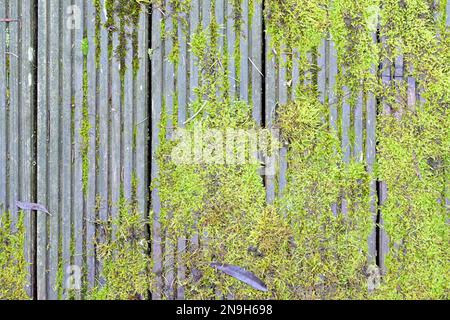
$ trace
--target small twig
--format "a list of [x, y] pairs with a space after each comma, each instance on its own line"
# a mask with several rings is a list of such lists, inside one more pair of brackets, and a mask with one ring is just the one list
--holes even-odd
[[263, 74], [255, 64], [249, 56], [248, 59], [251, 63], [256, 69], [261, 76], [264, 77], [264, 76]]
[[160, 11], [163, 16], [166, 17], [166, 13], [159, 7], [157, 7], [158, 11]]
[[146, 117], [145, 119], [136, 124], [136, 126], [139, 126], [144, 123], [150, 118]]
[[205, 107], [206, 105], [206, 101], [205, 101], [201, 108], [190, 118], [183, 123], [185, 125], [197, 117]]
[[5, 18], [0, 18], [0, 22], [10, 23], [11, 22], [18, 22], [21, 20], [17, 19]]
[[16, 53], [9, 52], [5, 52], [5, 54], [7, 54], [13, 56], [18, 59], [19, 58], [18, 55], [14, 54]]

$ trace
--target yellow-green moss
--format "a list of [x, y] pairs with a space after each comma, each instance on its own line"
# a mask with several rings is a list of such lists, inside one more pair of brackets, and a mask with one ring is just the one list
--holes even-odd
[[24, 253], [25, 236], [24, 219], [23, 214], [21, 211], [18, 216], [18, 221], [13, 229], [11, 225], [11, 218], [9, 213], [3, 213], [0, 217], [0, 300], [26, 300], [30, 299], [25, 289], [28, 284], [28, 272], [29, 264], [26, 260]]
[[102, 267], [100, 278], [96, 279], [98, 283], [92, 290], [88, 291], [87, 299], [96, 300], [140, 300], [148, 298], [148, 291], [150, 287], [150, 279], [148, 273], [150, 261], [147, 255], [147, 242], [144, 231], [145, 231], [147, 222], [143, 220], [142, 215], [133, 204], [122, 197], [117, 205], [118, 207], [118, 217], [108, 221], [98, 222], [104, 233], [106, 240], [97, 244], [97, 254]]
[[101, 47], [101, 36], [102, 20], [101, 15], [103, 11], [103, 6], [101, 0], [93, 0], [93, 2], [95, 10], [95, 35], [94, 39], [96, 48], [96, 55], [95, 59], [96, 63], [96, 67], [98, 68], [100, 67]]
[[[138, 47], [139, 45], [139, 22], [141, 10], [141, 4], [135, 1], [106, 0], [105, 5], [107, 16], [107, 20], [105, 26], [109, 33], [109, 56], [111, 59], [114, 52], [121, 66], [120, 71], [120, 78], [123, 84], [126, 71], [131, 67], [135, 77], [140, 66], [140, 60]], [[114, 32], [118, 32], [118, 44], [116, 48], [113, 48], [112, 41], [112, 35]], [[126, 64], [127, 52], [128, 50], [132, 50], [132, 57], [131, 66]]]
[[89, 81], [89, 76], [87, 70], [87, 57], [89, 50], [89, 43], [87, 38], [84, 38], [82, 43], [83, 63], [83, 91], [82, 112], [82, 116], [80, 133], [81, 139], [81, 150], [80, 150], [82, 161], [82, 189], [84, 194], [87, 194], [89, 185], [89, 159], [90, 139], [90, 135], [91, 125], [89, 117], [88, 91]]
[[[289, 73], [295, 62], [299, 67], [301, 84], [296, 88], [289, 88], [289, 95], [296, 89], [296, 99], [279, 107], [277, 125], [288, 148], [287, 186], [281, 198], [273, 205], [266, 205], [264, 185], [256, 164], [234, 165], [196, 163], [178, 164], [170, 157], [177, 143], [167, 139], [167, 115], [163, 105], [158, 156], [161, 177], [151, 184], [159, 189], [162, 207], [160, 215], [162, 234], [168, 235], [165, 244], [176, 246], [177, 239], [200, 236], [199, 246], [191, 243], [179, 260], [187, 269], [187, 279], [181, 283], [175, 278], [174, 288], [184, 286], [187, 298], [219, 298], [231, 296], [238, 298], [320, 299], [389, 298], [448, 298], [449, 274], [446, 262], [449, 257], [449, 210], [443, 202], [448, 196], [450, 141], [448, 104], [449, 70], [445, 62], [449, 60], [449, 39], [442, 15], [435, 20], [435, 10], [426, 0], [382, 1], [380, 37], [387, 39], [384, 45], [374, 44], [380, 2], [375, 0], [354, 1], [296, 0], [282, 1], [268, 0], [265, 6], [267, 31], [271, 38], [269, 49], [279, 62], [286, 55], [286, 62], [281, 64]], [[251, 106], [228, 96], [228, 59], [233, 56], [239, 73], [240, 52], [218, 51], [217, 40], [219, 35], [217, 21], [212, 13], [210, 25], [190, 36], [190, 50], [198, 58], [199, 86], [195, 88], [196, 98], [189, 106], [192, 114], [200, 114], [186, 123], [187, 132], [229, 128], [251, 129], [257, 126], [251, 118]], [[339, 70], [335, 91], [338, 97], [337, 109], [341, 115], [344, 96], [343, 85], [350, 90], [350, 114], [355, 110], [357, 93], [374, 94], [381, 100], [390, 104], [393, 115], [383, 115], [381, 104], [377, 119], [378, 151], [376, 176], [370, 175], [361, 159], [352, 158], [345, 162], [341, 147], [342, 131], [336, 131], [328, 124], [330, 104], [319, 101], [317, 51], [324, 38], [333, 41], [337, 50]], [[370, 184], [376, 178], [388, 185], [388, 200], [381, 208], [384, 220], [384, 227], [391, 239], [391, 249], [386, 262], [387, 272], [379, 289], [371, 294], [368, 289], [368, 271], [374, 262], [369, 260], [367, 240], [374, 227], [370, 207]], [[392, 62], [402, 53], [406, 64], [414, 67], [405, 74], [414, 77], [425, 101], [407, 110], [405, 84], [387, 88], [372, 70], [387, 58]], [[217, 273], [208, 264], [213, 261], [239, 265], [253, 272], [268, 284], [269, 293], [258, 293], [234, 279]], [[173, 36], [174, 50], [168, 60], [176, 66], [178, 59], [177, 38]], [[232, 2], [235, 17], [240, 17], [241, 11], [239, 0]], [[237, 20], [235, 49], [239, 48], [240, 28]], [[312, 83], [304, 86], [303, 81], [307, 72]], [[162, 19], [163, 39], [167, 36]], [[441, 3], [439, 10], [446, 8], [445, 3]]]
[[[381, 13], [381, 36], [385, 39], [381, 58], [395, 61], [398, 56], [403, 55], [406, 76], [414, 77], [417, 91], [423, 100], [417, 99], [416, 104], [408, 105], [405, 80], [398, 81], [396, 86], [384, 87], [380, 95], [389, 105], [392, 114], [383, 113], [379, 118], [378, 130], [379, 134], [378, 178], [387, 184], [388, 194], [386, 202], [382, 208], [385, 230], [390, 239], [390, 248], [386, 263], [387, 271], [378, 295], [381, 298], [408, 299], [448, 299], [450, 280], [448, 264], [450, 248], [450, 231], [448, 227], [449, 209], [444, 203], [448, 197], [450, 145], [450, 97], [448, 89], [450, 82], [450, 71], [448, 67], [450, 52], [449, 32], [445, 25], [445, 13], [446, 1], [442, 1], [440, 6], [435, 6], [433, 1], [407, 0], [401, 1], [384, 1]], [[440, 14], [441, 19], [435, 19], [436, 14]]]
[[[289, 142], [288, 160], [287, 187], [282, 198], [278, 200], [280, 211], [285, 214], [292, 236], [292, 242], [294, 246], [292, 259], [288, 262], [296, 268], [298, 274], [289, 294], [289, 298], [314, 299], [343, 299], [364, 298], [367, 293], [367, 282], [365, 271], [368, 262], [367, 240], [372, 228], [369, 207], [369, 177], [362, 163], [353, 162], [345, 164], [339, 148], [340, 144], [337, 132], [328, 129], [328, 124], [322, 120], [328, 118], [328, 109], [317, 100], [315, 90], [304, 89], [296, 101], [282, 107], [279, 112], [279, 121], [284, 138]], [[336, 215], [332, 210], [332, 206], [341, 205], [344, 200], [347, 204], [347, 212]]]

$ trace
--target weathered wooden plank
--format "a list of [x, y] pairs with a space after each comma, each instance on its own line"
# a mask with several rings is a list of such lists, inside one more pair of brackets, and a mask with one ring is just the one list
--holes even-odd
[[[378, 221], [380, 230], [378, 234], [378, 241], [379, 245], [378, 250], [378, 260], [382, 275], [386, 273], [386, 267], [385, 262], [389, 249], [389, 239], [387, 234], [383, 227], [384, 225], [383, 212], [381, 208], [380, 216]], [[381, 69], [382, 82], [383, 86], [387, 87], [391, 85], [392, 75], [392, 66], [391, 62], [387, 59], [385, 59], [382, 64]], [[381, 207], [386, 203], [388, 195], [388, 190], [386, 182], [381, 181], [379, 185], [379, 203]], [[391, 108], [389, 104], [383, 99], [382, 106], [384, 115], [391, 114]], [[382, 43], [385, 44], [386, 39], [382, 38]]]
[[[338, 103], [337, 88], [336, 84], [338, 72], [337, 55], [335, 44], [333, 40], [328, 41], [329, 49], [328, 47], [329, 52], [327, 60], [328, 78], [328, 95], [329, 117], [329, 121], [331, 130], [334, 130], [337, 134], [338, 130]], [[334, 215], [337, 216], [338, 212], [338, 206], [336, 202], [331, 208]]]
[[[178, 99], [178, 127], [185, 127], [184, 123], [187, 118], [187, 104], [188, 98], [187, 81], [188, 73], [187, 75], [188, 50], [186, 38], [187, 38], [187, 28], [181, 23], [179, 23], [177, 31], [180, 55], [178, 65], [176, 84], [177, 95]], [[180, 237], [177, 242], [177, 284], [178, 282], [176, 297], [179, 301], [185, 299], [185, 289], [182, 283], [184, 283], [186, 278], [186, 269], [183, 260], [186, 250], [186, 240], [184, 237]]]
[[446, 15], [446, 20], [445, 18], [446, 23], [446, 27], [449, 27], [450, 25], [450, 3], [448, 0], [446, 3], [446, 9], [445, 7]]
[[[109, 109], [110, 117], [110, 129], [109, 144], [110, 148], [109, 161], [110, 161], [109, 186], [110, 197], [109, 202], [111, 206], [111, 219], [118, 219], [118, 207], [120, 199], [120, 190], [123, 188], [122, 171], [123, 158], [121, 153], [122, 147], [121, 135], [122, 127], [121, 123], [122, 93], [120, 74], [121, 69], [125, 67], [121, 63], [117, 50], [120, 44], [119, 41], [119, 34], [117, 31], [112, 33], [112, 56], [110, 62], [110, 93], [111, 104]], [[108, 12], [108, 15], [113, 16], [115, 20], [115, 25], [119, 26], [118, 16], [113, 12]], [[113, 238], [118, 230], [116, 224], [113, 224]]]
[[[192, 103], [196, 98], [194, 90], [198, 85], [199, 78], [197, 65], [198, 59], [190, 50], [189, 55], [189, 102]], [[198, 31], [200, 19], [200, 15], [199, 0], [192, 0], [191, 5], [191, 11], [189, 17], [189, 39], [191, 39], [192, 35]], [[188, 108], [188, 114], [192, 115], [193, 111]]]
[[88, 171], [89, 179], [86, 200], [86, 207], [84, 221], [86, 235], [85, 242], [86, 247], [85, 252], [86, 282], [87, 288], [93, 288], [95, 277], [95, 240], [97, 196], [96, 183], [97, 158], [96, 154], [97, 142], [96, 135], [98, 122], [96, 114], [97, 106], [97, 86], [96, 43], [96, 30], [95, 26], [96, 12], [93, 1], [85, 1], [85, 21], [86, 35], [89, 46], [89, 50], [85, 59], [87, 59], [86, 65], [88, 78], [87, 89], [87, 95], [89, 130]]
[[[265, 124], [266, 128], [273, 128], [274, 123], [275, 119], [277, 98], [276, 92], [278, 87], [276, 79], [276, 57], [272, 50], [271, 45], [270, 37], [266, 32], [265, 36], [266, 46], [266, 51], [265, 53], [266, 57], [265, 62], [266, 60], [265, 95]], [[275, 177], [271, 174], [266, 174], [265, 178], [266, 188], [266, 201], [269, 203], [273, 203], [275, 199]], [[270, 167], [269, 161], [274, 161], [273, 157], [266, 160], [266, 168]]]
[[[196, 65], [198, 62], [198, 58], [194, 56], [191, 51], [188, 53], [189, 57], [189, 102], [192, 103], [196, 98], [194, 90], [198, 85], [198, 72], [199, 74], [198, 68]], [[189, 17], [189, 40], [192, 35], [199, 28], [200, 20], [200, 0], [192, 0], [191, 5], [191, 9]], [[189, 248], [192, 252], [198, 250], [199, 246], [199, 236], [198, 232], [194, 231], [189, 237], [190, 237], [188, 244]], [[188, 103], [188, 110], [187, 114], [191, 116], [195, 111], [190, 108]], [[195, 224], [194, 228], [197, 226]]]
[[[20, 201], [33, 202], [35, 181], [33, 164], [34, 160], [34, 138], [33, 134], [35, 117], [34, 119], [34, 70], [35, 66], [34, 55], [34, 32], [35, 28], [34, 7], [34, 0], [22, 2], [20, 6], [20, 21], [21, 19], [19, 56], [20, 66], [20, 125], [20, 166], [19, 171]], [[27, 284], [26, 289], [29, 296], [33, 297], [33, 282], [34, 238], [34, 216], [30, 211], [26, 211], [24, 216], [25, 238], [25, 259], [29, 263], [27, 277]], [[0, 205], [0, 215], [1, 213], [1, 203]]]
[[328, 52], [327, 48], [328, 42], [326, 39], [323, 39], [319, 47], [318, 52], [317, 62], [318, 68], [318, 73], [317, 77], [318, 85], [319, 101], [323, 104], [325, 104], [327, 93], [327, 64]]
[[368, 259], [370, 264], [375, 264], [377, 253], [376, 233], [377, 213], [377, 183], [375, 177], [373, 177], [376, 158], [376, 130], [377, 108], [375, 96], [373, 92], [368, 92], [366, 99], [366, 148], [365, 152], [366, 156], [367, 170], [372, 177], [370, 184], [370, 213], [372, 214], [373, 228], [368, 240], [368, 251], [369, 255]]
[[[210, 25], [211, 19], [211, 13], [212, 15], [211, 8], [211, 0], [203, 0], [200, 2], [201, 12], [202, 22], [203, 30], [204, 30]], [[212, 0], [214, 1], [216, 0]]]
[[416, 82], [415, 78], [411, 75], [412, 70], [410, 70], [410, 74], [408, 75], [407, 82], [407, 104], [410, 109], [415, 109], [416, 101]]
[[263, 67], [262, 63], [264, 54], [263, 49], [263, 32], [262, 28], [263, 24], [263, 17], [262, 3], [258, 1], [253, 1], [253, 14], [251, 22], [251, 29], [249, 32], [251, 36], [249, 57], [250, 61], [251, 86], [251, 100], [253, 104], [253, 117], [258, 125], [262, 125], [263, 119], [262, 120], [263, 98], [262, 86], [264, 78], [263, 71]]
[[[370, 265], [375, 265], [377, 256], [377, 243], [376, 239], [377, 235], [377, 227], [376, 227], [378, 211], [377, 204], [378, 197], [377, 192], [377, 181], [374, 172], [376, 160], [376, 146], [377, 106], [376, 98], [374, 92], [370, 91], [366, 93], [366, 129], [365, 154], [368, 174], [371, 175], [370, 190], [370, 211], [372, 218], [373, 227], [368, 240], [368, 260]], [[377, 74], [377, 66], [373, 65], [371, 68], [371, 73], [373, 77]], [[378, 42], [376, 33], [373, 32], [372, 37], [374, 43]]]
[[343, 99], [341, 112], [342, 138], [342, 146], [343, 158], [345, 163], [349, 163], [350, 159], [351, 152], [351, 148], [349, 132], [351, 124], [351, 115], [350, 117], [351, 107], [349, 101], [349, 95], [351, 94], [348, 87], [344, 86], [343, 91]]
[[[47, 45], [49, 33], [48, 22], [48, 2], [44, 0], [38, 0], [38, 36], [39, 42], [37, 55], [38, 59], [37, 100], [38, 109], [37, 118], [38, 125], [37, 132], [37, 201], [43, 204], [47, 204], [48, 176], [47, 151], [48, 128], [48, 99], [47, 95], [48, 85], [48, 72]], [[37, 267], [37, 298], [44, 301], [47, 297], [47, 215], [37, 213], [37, 259], [36, 263]]]
[[[348, 87], [344, 85], [343, 90], [343, 96], [341, 108], [341, 128], [342, 132], [341, 141], [341, 147], [343, 155], [343, 160], [346, 164], [350, 162], [351, 152], [352, 148], [351, 147], [350, 139], [351, 119], [351, 107], [349, 102], [351, 93]], [[343, 215], [348, 215], [348, 204], [345, 193], [343, 193], [341, 201], [341, 211]]]
[[184, 122], [186, 121], [187, 117], [188, 90], [187, 89], [188, 74], [187, 73], [188, 53], [187, 34], [189, 31], [182, 23], [178, 23], [178, 30], [177, 30], [179, 49], [179, 59], [177, 68], [176, 73], [176, 87], [178, 102], [178, 127], [184, 127]]
[[[404, 77], [403, 79], [404, 71], [404, 59], [402, 55], [401, 55], [395, 59], [394, 76], [395, 81], [395, 85], [397, 89], [397, 95], [396, 99], [397, 103], [402, 103], [404, 99], [400, 93], [401, 89], [400, 89], [404, 84]], [[399, 110], [395, 113], [397, 117], [401, 117], [403, 110]]]
[[[61, 33], [62, 39], [61, 44], [62, 48], [61, 57], [61, 234], [61, 238], [62, 242], [61, 249], [62, 268], [65, 276], [71, 262], [72, 216], [72, 123], [72, 46], [73, 42], [71, 29]], [[62, 298], [68, 299], [68, 292], [64, 280], [64, 289]], [[63, 7], [66, 8], [71, 5], [71, 0], [64, 0]], [[61, 24], [66, 22], [63, 18]], [[66, 28], [65, 23], [61, 27]]]
[[[121, 111], [121, 142], [122, 146], [121, 151], [121, 156], [123, 160], [122, 167], [123, 196], [129, 201], [131, 200], [132, 190], [133, 160], [134, 147], [133, 144], [133, 115], [135, 111], [133, 85], [134, 76], [133, 63], [133, 46], [131, 37], [127, 37], [126, 42], [126, 48], [125, 65], [121, 66], [121, 68], [126, 68], [123, 81], [123, 93]], [[125, 30], [130, 34], [132, 34], [134, 30], [131, 26], [125, 26]]]
[[49, 7], [49, 45], [48, 49], [49, 87], [49, 102], [48, 106], [49, 118], [48, 162], [49, 177], [48, 184], [48, 210], [53, 213], [50, 219], [49, 229], [48, 258], [48, 299], [53, 300], [58, 299], [58, 285], [57, 278], [59, 262], [59, 246], [60, 236], [59, 232], [60, 222], [59, 190], [60, 176], [60, 146], [59, 142], [60, 136], [60, 93], [59, 89], [60, 79], [59, 75], [60, 65], [60, 28], [59, 24], [60, 18], [60, 12], [59, 3], [54, 2], [50, 2]]
[[[14, 230], [17, 219], [17, 209], [15, 203], [20, 198], [19, 189], [19, 166], [20, 160], [19, 139], [20, 135], [19, 128], [20, 124], [21, 106], [19, 91], [20, 85], [19, 81], [20, 69], [20, 60], [19, 45], [20, 37], [19, 23], [9, 23], [9, 46], [7, 56], [9, 63], [9, 102], [8, 125], [8, 136], [8, 170], [7, 174], [8, 182], [8, 210], [11, 214], [12, 226]], [[8, 16], [16, 20], [19, 16], [19, 6], [17, 1], [10, 1], [8, 8]]]
[[[282, 46], [280, 56], [280, 63], [278, 66], [278, 91], [278, 104], [283, 105], [287, 104], [289, 99], [288, 96], [288, 74], [292, 70], [288, 70], [286, 66], [288, 57], [287, 48], [283, 47]], [[287, 147], [283, 146], [280, 151], [280, 158], [279, 163], [280, 163], [278, 175], [278, 197], [282, 197], [282, 196], [287, 184]]]
[[[7, 138], [8, 136], [6, 131], [7, 113], [7, 101], [6, 97], [7, 79], [6, 60], [7, 44], [6, 37], [7, 23], [0, 23], [0, 43], [5, 44], [0, 47], [0, 216], [6, 211], [7, 207], [6, 175], [7, 157]], [[6, 17], [6, 1], [0, 2], [0, 17]]]
[[240, 71], [239, 94], [240, 100], [248, 101], [249, 97], [249, 61], [248, 59], [250, 55], [249, 52], [249, 37], [250, 33], [249, 26], [249, 2], [244, 0], [241, 4], [241, 9], [242, 15], [240, 19], [241, 26], [241, 30], [238, 30], [239, 34], [236, 34], [236, 37], [239, 37], [240, 45]]
[[353, 157], [356, 162], [362, 162], [364, 159], [364, 154], [363, 149], [364, 145], [363, 138], [364, 140], [363, 125], [363, 115], [364, 93], [360, 91], [357, 96], [356, 103], [354, 110], [354, 125], [353, 123], [354, 129], [354, 140]]
[[228, 66], [228, 70], [230, 85], [230, 97], [235, 98], [237, 94], [238, 84], [236, 72], [235, 49], [236, 36], [235, 31], [234, 11], [233, 5], [228, 0], [226, 3], [226, 32], [227, 44]]
[[226, 23], [225, 18], [226, 11], [225, 10], [225, 2], [228, 0], [215, 0], [215, 3], [213, 0], [213, 2], [215, 6], [215, 17], [216, 21], [219, 26], [219, 37], [218, 41], [219, 51], [223, 53], [223, 51], [225, 43], [226, 32], [225, 23]]
[[305, 71], [304, 78], [304, 85], [307, 86], [311, 86], [313, 83], [313, 76], [314, 78], [313, 69], [313, 65], [314, 61], [313, 56], [313, 52], [309, 52], [306, 54], [306, 58], [308, 62], [308, 67]]
[[332, 39], [329, 43], [330, 47], [330, 53], [328, 58], [329, 76], [329, 96], [330, 120], [330, 124], [331, 128], [337, 131], [338, 129], [338, 107], [337, 109], [338, 100], [336, 84], [336, 81], [338, 73], [337, 57], [337, 53], [334, 42]]
[[[449, 177], [450, 179], [450, 175], [448, 172], [447, 174], [447, 178], [446, 176], [445, 181], [447, 185], [445, 189], [446, 200], [445, 198], [445, 200], [447, 208], [447, 212], [450, 212], [450, 182]], [[446, 10], [445, 8], [446, 14], [446, 23], [447, 31], [450, 26], [450, 1], [447, 1], [446, 4]]]
[[[83, 161], [82, 157], [83, 141], [82, 131], [83, 125], [83, 102], [84, 96], [83, 81], [84, 71], [88, 72], [84, 68], [84, 56], [82, 47], [84, 39], [85, 20], [81, 19], [80, 24], [80, 28], [74, 30], [73, 47], [73, 95], [74, 99], [73, 112], [73, 133], [72, 152], [73, 156], [72, 163], [73, 168], [72, 193], [73, 198], [72, 209], [72, 222], [74, 230], [73, 241], [74, 250], [73, 255], [73, 260], [74, 266], [80, 268], [84, 273], [83, 254], [83, 238], [84, 234], [83, 221], [85, 207], [83, 185]], [[75, 0], [74, 5], [78, 7], [80, 11], [80, 16], [84, 18], [85, 10], [83, 0]], [[72, 291], [76, 298], [79, 298], [78, 292]]]
[[[149, 96], [148, 92], [149, 64], [148, 49], [149, 45], [148, 41], [149, 31], [149, 16], [145, 9], [148, 8], [143, 6], [139, 21], [138, 47], [139, 69], [134, 80], [135, 104], [136, 105], [135, 112], [134, 127], [136, 131], [135, 170], [138, 181], [137, 192], [137, 202], [144, 218], [148, 218], [148, 189], [149, 185], [148, 172], [149, 167], [148, 162], [149, 147], [148, 143], [149, 139], [149, 128], [150, 122], [148, 110], [148, 101]], [[186, 63], [186, 56], [183, 61]]]
[[[97, 169], [97, 179], [96, 183], [97, 195], [99, 200], [98, 219], [103, 223], [108, 220], [109, 193], [108, 189], [109, 173], [109, 111], [110, 104], [109, 85], [109, 74], [108, 41], [108, 32], [104, 26], [107, 19], [107, 13], [105, 10], [105, 4], [106, 0], [101, 0], [101, 12], [99, 16], [101, 20], [101, 24], [99, 44], [98, 50], [100, 50], [99, 63], [97, 77], [97, 108], [98, 124]], [[98, 236], [98, 241], [102, 243], [105, 241], [105, 231], [101, 225], [99, 225]], [[100, 275], [102, 269], [99, 260], [97, 263], [98, 275]]]
[[[166, 139], [170, 139], [173, 133], [174, 105], [174, 92], [175, 88], [174, 80], [175, 72], [173, 63], [169, 59], [173, 49], [173, 42], [171, 37], [166, 37], [164, 44], [163, 68], [164, 80], [162, 93], [165, 104], [165, 112], [167, 121], [166, 126], [166, 130], [167, 134]], [[175, 262], [175, 252], [173, 235], [169, 231], [165, 230], [164, 263], [164, 278], [165, 282], [164, 289], [164, 297], [171, 300], [174, 298]], [[166, 33], [171, 34], [173, 27], [172, 16], [166, 16], [165, 21]], [[209, 10], [203, 9], [203, 17], [204, 21], [209, 21]], [[173, 11], [170, 4], [167, 0], [166, 3], [169, 12]]]
[[[153, 186], [151, 194], [151, 200], [153, 216], [152, 241], [152, 257], [154, 264], [153, 271], [156, 277], [156, 287], [152, 294], [153, 299], [158, 300], [162, 298], [163, 281], [162, 276], [162, 245], [160, 215], [161, 206], [159, 193], [157, 187]], [[163, 44], [160, 36], [161, 30], [161, 21], [162, 17], [161, 12], [154, 7], [152, 18], [152, 41], [151, 46], [153, 50], [152, 61], [152, 68], [151, 87], [152, 93], [163, 92], [163, 71], [162, 67], [163, 59]], [[151, 100], [152, 102], [152, 113], [151, 156], [151, 182], [155, 181], [159, 175], [159, 169], [157, 155], [157, 151], [159, 144], [159, 138], [162, 104], [162, 94], [152, 94]], [[195, 0], [193, 4], [195, 5]]]

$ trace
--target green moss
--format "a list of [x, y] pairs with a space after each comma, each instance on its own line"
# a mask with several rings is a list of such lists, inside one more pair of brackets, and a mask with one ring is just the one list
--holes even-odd
[[305, 62], [306, 53], [318, 47], [325, 35], [329, 25], [329, 21], [327, 17], [328, 13], [327, 9], [329, 5], [328, 0], [294, 0], [284, 1], [268, 0], [265, 5], [265, 12], [267, 31], [271, 38], [271, 47], [278, 51], [283, 45], [290, 48], [297, 50], [302, 62]]
[[[379, 179], [386, 182], [388, 189], [388, 197], [382, 208], [385, 230], [390, 239], [390, 249], [386, 263], [387, 272], [378, 296], [382, 298], [407, 299], [448, 299], [450, 276], [446, 263], [449, 257], [449, 245], [450, 233], [448, 227], [449, 209], [445, 206], [446, 190], [449, 182], [448, 175], [450, 151], [449, 110], [450, 96], [448, 92], [450, 73], [446, 62], [450, 56], [449, 32], [443, 19], [435, 19], [436, 13], [445, 16], [445, 3], [435, 7], [431, 1], [407, 0], [402, 2], [384, 1], [381, 13], [381, 35], [386, 41], [382, 48], [382, 59], [393, 61], [399, 56], [403, 56], [407, 74], [416, 79], [416, 93], [420, 93], [424, 101], [417, 100], [415, 104], [408, 105], [404, 81], [397, 81], [397, 85], [384, 86], [380, 96], [388, 103], [391, 114], [383, 113], [379, 119], [379, 166], [378, 171]], [[437, 30], [441, 34], [436, 37]]]
[[28, 284], [28, 271], [29, 265], [24, 255], [25, 233], [23, 212], [20, 211], [14, 231], [11, 225], [11, 218], [9, 213], [3, 213], [0, 217], [0, 300], [26, 300], [30, 299], [25, 289]]
[[[330, 13], [330, 34], [335, 43], [340, 68], [337, 82], [339, 90], [345, 85], [352, 92], [357, 92], [361, 90], [365, 92], [375, 92], [376, 88], [375, 79], [377, 73], [371, 73], [372, 66], [378, 65], [379, 56], [377, 44], [374, 42], [373, 35], [376, 30], [377, 15], [380, 2], [379, 0], [366, 0], [357, 2], [349, 0], [334, 1]], [[353, 105], [356, 97], [354, 94], [350, 99]]]
[[[139, 41], [139, 22], [141, 10], [141, 3], [134, 1], [106, 0], [105, 7], [108, 15], [105, 27], [109, 32], [109, 56], [111, 59], [114, 52], [121, 65], [120, 72], [120, 78], [123, 84], [126, 71], [131, 67], [135, 77], [140, 67], [139, 49], [138, 51]], [[114, 32], [118, 32], [118, 44], [116, 48], [113, 48], [112, 43], [112, 35]], [[132, 50], [132, 57], [131, 66], [128, 66], [126, 62], [128, 50]]]
[[103, 10], [103, 6], [101, 0], [93, 0], [93, 2], [95, 10], [95, 37], [96, 55], [95, 59], [96, 63], [96, 67], [98, 68], [100, 67], [101, 45], [101, 36], [102, 20], [101, 15]]
[[146, 222], [142, 219], [142, 214], [130, 203], [125, 198], [121, 198], [118, 204], [118, 214], [117, 218], [107, 221], [99, 222], [107, 236], [105, 242], [97, 243], [97, 252], [102, 268], [100, 279], [97, 279], [99, 284], [87, 293], [87, 299], [94, 300], [140, 300], [148, 298], [148, 290], [150, 286], [150, 280], [148, 275], [149, 261], [147, 254], [147, 241], [145, 237]]
[[241, 46], [240, 43], [241, 41], [243, 13], [242, 12], [242, 0], [229, 0], [233, 8], [232, 12], [234, 24], [235, 41], [233, 57], [235, 66], [235, 76], [238, 83], [240, 82], [241, 64], [241, 55], [240, 50]]
[[89, 159], [90, 137], [91, 126], [89, 116], [88, 92], [89, 80], [89, 76], [87, 72], [87, 56], [89, 49], [89, 43], [87, 38], [84, 38], [82, 43], [83, 59], [83, 90], [82, 113], [82, 117], [80, 133], [81, 139], [81, 150], [80, 150], [82, 161], [82, 189], [84, 194], [86, 195], [88, 191], [89, 181], [89, 165], [90, 167]]
[[[369, 178], [363, 164], [355, 162], [346, 165], [339, 150], [340, 142], [336, 131], [328, 129], [328, 125], [322, 120], [328, 118], [328, 109], [317, 100], [315, 89], [303, 90], [296, 101], [282, 107], [279, 112], [279, 122], [285, 140], [289, 142], [288, 163], [288, 182], [283, 198], [278, 200], [279, 209], [286, 215], [288, 224], [291, 228], [293, 249], [292, 254], [294, 259], [290, 262], [296, 269], [299, 274], [294, 282], [290, 284], [289, 298], [314, 299], [349, 299], [367, 297], [367, 280], [364, 272], [367, 265], [367, 240], [371, 230], [371, 215], [369, 211]], [[331, 208], [336, 205], [341, 206], [344, 200], [347, 208], [345, 214], [335, 215]]]
[[[376, 27], [380, 2], [376, 0], [353, 1], [297, 0], [282, 1], [268, 0], [265, 6], [266, 26], [271, 40], [270, 49], [280, 67], [285, 67], [289, 84], [294, 63], [299, 66], [300, 86], [287, 88], [290, 97], [296, 89], [296, 99], [278, 107], [277, 122], [288, 150], [287, 187], [274, 205], [266, 205], [264, 184], [257, 171], [259, 165], [250, 163], [238, 165], [214, 164], [195, 161], [180, 163], [173, 160], [178, 141], [168, 140], [168, 117], [163, 99], [158, 158], [160, 178], [152, 182], [152, 188], [158, 188], [161, 199], [160, 222], [165, 246], [175, 246], [179, 238], [200, 237], [199, 244], [191, 243], [188, 252], [177, 252], [177, 260], [187, 267], [187, 279], [182, 282], [175, 278], [174, 287], [184, 286], [187, 298], [210, 299], [231, 296], [238, 299], [270, 298], [291, 299], [448, 298], [450, 280], [446, 264], [449, 257], [448, 207], [443, 200], [449, 197], [450, 118], [448, 113], [450, 76], [448, 67], [450, 39], [443, 14], [435, 18], [436, 10], [445, 10], [445, 2], [434, 8], [426, 0], [383, 1], [380, 35], [387, 43], [376, 45], [373, 38]], [[232, 0], [236, 39], [234, 53], [218, 49], [219, 27], [213, 13], [209, 25], [189, 36], [189, 46], [196, 59], [200, 77], [195, 100], [188, 105], [192, 114], [198, 114], [186, 123], [187, 136], [225, 128], [254, 129], [256, 125], [251, 117], [252, 106], [229, 97], [228, 62], [231, 56], [235, 59], [236, 73], [240, 73], [241, 0]], [[368, 174], [364, 162], [354, 156], [347, 162], [341, 150], [342, 131], [334, 131], [324, 119], [329, 119], [330, 104], [319, 101], [317, 51], [324, 39], [333, 41], [337, 50], [339, 70], [336, 88], [338, 113], [343, 114], [344, 86], [349, 90], [350, 114], [355, 112], [357, 94], [373, 94], [390, 106], [393, 114], [383, 114], [382, 104], [377, 118], [378, 154], [375, 174]], [[369, 259], [367, 240], [374, 228], [371, 209], [370, 185], [376, 178], [388, 185], [388, 200], [381, 206], [385, 229], [391, 240], [386, 273], [379, 289], [372, 293], [368, 291], [368, 274], [374, 265]], [[371, 69], [385, 60], [394, 61], [400, 55], [404, 56], [406, 75], [414, 78], [425, 102], [406, 106], [406, 82], [386, 87]], [[268, 284], [269, 293], [258, 293], [232, 278], [221, 275], [208, 266], [211, 261], [235, 264], [252, 271]], [[165, 29], [167, 17], [162, 20], [162, 40], [170, 38], [175, 46], [168, 59], [176, 67], [179, 58], [178, 35]], [[173, 1], [170, 6], [179, 14], [179, 2]], [[355, 141], [354, 133], [349, 133], [351, 144]], [[161, 7], [168, 17], [171, 9]], [[177, 105], [171, 117], [176, 118]], [[352, 115], [350, 126], [356, 125]]]

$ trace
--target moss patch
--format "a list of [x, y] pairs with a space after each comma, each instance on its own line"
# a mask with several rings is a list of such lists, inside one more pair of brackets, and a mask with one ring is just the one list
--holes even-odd
[[25, 230], [23, 220], [23, 213], [19, 213], [19, 218], [14, 231], [12, 230], [10, 217], [9, 213], [3, 213], [0, 217], [0, 300], [26, 300], [30, 299], [24, 288], [29, 284], [27, 279], [28, 275], [27, 272], [29, 265], [26, 261], [24, 253]]

